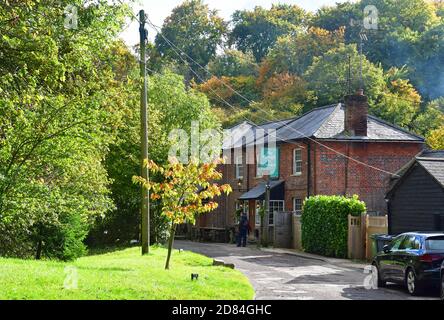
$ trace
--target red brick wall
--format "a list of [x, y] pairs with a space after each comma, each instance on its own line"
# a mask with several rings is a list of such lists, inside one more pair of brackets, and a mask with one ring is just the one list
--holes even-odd
[[[307, 180], [308, 158], [308, 147], [306, 143], [302, 142], [295, 142], [293, 143], [287, 143], [280, 146], [280, 180], [285, 180], [285, 209], [288, 211], [293, 211], [293, 198], [305, 199], [308, 195], [307, 190]], [[302, 171], [301, 175], [293, 175], [293, 153], [294, 149], [300, 149], [302, 156]]]
[[[315, 179], [314, 191], [316, 194], [343, 195], [349, 195], [358, 194], [361, 200], [366, 202], [368, 211], [375, 211], [386, 212], [386, 204], [384, 198], [387, 188], [389, 174], [373, 169], [341, 156], [323, 146], [315, 145]], [[364, 142], [322, 142], [324, 145], [369, 165], [394, 173], [396, 172], [422, 150], [422, 144], [412, 143]]]
[[[280, 156], [279, 179], [285, 181], [285, 208], [289, 211], [293, 211], [293, 198], [305, 199], [309, 194], [346, 195], [358, 194], [362, 200], [366, 202], [368, 211], [375, 211], [386, 212], [386, 206], [384, 198], [386, 192], [389, 175], [354, 162], [316, 143], [310, 141], [311, 167], [310, 174], [311, 178], [310, 185], [310, 194], [307, 190], [308, 146], [306, 142], [287, 143], [280, 145]], [[422, 144], [413, 143], [381, 142], [334, 142], [320, 141], [326, 146], [372, 166], [394, 173], [414, 157], [423, 148]], [[234, 191], [228, 196], [223, 196], [218, 199], [219, 207], [213, 212], [199, 218], [199, 226], [224, 228], [234, 225], [235, 202], [243, 194], [245, 189], [250, 190], [265, 179], [256, 177], [256, 165], [245, 165], [245, 156], [244, 155], [244, 175], [242, 191], [238, 191], [238, 181], [235, 176], [235, 164], [224, 165], [221, 169], [223, 173], [223, 180], [219, 183], [229, 183]], [[294, 148], [300, 148], [302, 152], [302, 175], [293, 177], [293, 152]], [[250, 212], [250, 220], [253, 225], [254, 210], [251, 205]]]

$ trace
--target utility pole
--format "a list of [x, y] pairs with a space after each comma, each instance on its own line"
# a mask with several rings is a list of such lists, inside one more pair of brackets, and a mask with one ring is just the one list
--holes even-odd
[[266, 179], [265, 190], [265, 209], [263, 221], [263, 228], [262, 232], [261, 241], [262, 246], [267, 247], [269, 244], [269, 227], [270, 207], [270, 189], [271, 189], [269, 176], [268, 175]]
[[[145, 160], [148, 160], [148, 106], [147, 108], [148, 100], [148, 93], [146, 71], [146, 49], [147, 31], [145, 28], [146, 18], [144, 10], [140, 10], [139, 14], [140, 28], [139, 26], [140, 40], [140, 73], [143, 83], [141, 91], [140, 115], [141, 121], [141, 175], [145, 180], [149, 182], [149, 172], [148, 167], [144, 165]], [[149, 190], [142, 186], [141, 220], [141, 237], [142, 255], [149, 254], [150, 236], [150, 218], [149, 195]]]

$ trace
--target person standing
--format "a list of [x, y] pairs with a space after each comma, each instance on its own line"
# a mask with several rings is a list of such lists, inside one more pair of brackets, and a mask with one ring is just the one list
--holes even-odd
[[237, 247], [246, 247], [247, 236], [250, 229], [249, 222], [246, 214], [244, 213], [243, 213], [240, 219], [239, 226], [239, 234], [237, 243]]

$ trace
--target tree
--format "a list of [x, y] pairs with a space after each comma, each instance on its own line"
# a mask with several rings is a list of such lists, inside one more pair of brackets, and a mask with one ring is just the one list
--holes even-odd
[[240, 51], [236, 50], [228, 50], [223, 54], [215, 57], [213, 61], [210, 62], [209, 67], [210, 72], [217, 77], [223, 77], [221, 76], [230, 77], [249, 76], [253, 76], [257, 74], [257, 65], [255, 61], [254, 56], [250, 53], [244, 53]]
[[[93, 244], [113, 244], [125, 242], [139, 238], [140, 206], [141, 191], [136, 185], [128, 183], [134, 175], [140, 175], [140, 123], [138, 67], [136, 63], [126, 71], [129, 80], [120, 94], [126, 97], [126, 107], [125, 112], [121, 120], [122, 124], [118, 130], [116, 142], [111, 146], [106, 158], [106, 168], [112, 182], [110, 187], [115, 205], [115, 209], [109, 211], [105, 218], [98, 218], [93, 232], [90, 236], [89, 242]], [[183, 129], [190, 135], [192, 121], [197, 121], [201, 130], [210, 129], [220, 130], [220, 124], [212, 110], [209, 101], [205, 95], [192, 88], [186, 90], [183, 77], [165, 69], [163, 72], [154, 74], [149, 77], [149, 153], [150, 159], [159, 164], [166, 164], [171, 144], [169, 133], [176, 129]], [[161, 214], [160, 208], [156, 203], [152, 203], [150, 212], [151, 218], [152, 243], [165, 243], [167, 232], [165, 226], [165, 219]]]
[[[218, 107], [231, 109], [231, 106], [243, 107], [248, 106], [249, 102], [257, 100], [261, 98], [260, 93], [256, 85], [256, 79], [252, 76], [245, 76], [229, 77], [223, 76], [219, 78], [214, 76], [207, 81], [195, 87], [196, 89], [206, 94], [213, 106], [218, 106]], [[227, 105], [227, 103], [231, 105], [232, 106]]]
[[[360, 42], [359, 34], [364, 31], [368, 39], [364, 44], [365, 55], [372, 63], [381, 63], [383, 68], [387, 70], [392, 67], [401, 67], [405, 65], [409, 65], [409, 79], [424, 97], [433, 99], [439, 96], [444, 80], [436, 78], [436, 68], [441, 68], [442, 54], [443, 23], [442, 14], [442, 5], [435, 4], [431, 1], [423, 0], [364, 0], [355, 2], [349, 2], [330, 7], [321, 8], [313, 18], [313, 25], [329, 30], [335, 30], [341, 27], [345, 27], [345, 40], [347, 44]], [[378, 11], [378, 25], [377, 30], [363, 30], [364, 8], [369, 5], [375, 6]]]
[[268, 64], [270, 72], [275, 73], [289, 72], [293, 74], [301, 76], [312, 63], [314, 57], [321, 56], [326, 52], [337, 47], [344, 42], [344, 29], [329, 31], [311, 26], [306, 32], [302, 32], [295, 35], [286, 35], [279, 38], [274, 46], [268, 54], [264, 62]]
[[[200, 0], [186, 0], [180, 5], [173, 9], [172, 13], [165, 21], [160, 32], [156, 37], [155, 42], [156, 47], [161, 56], [168, 60], [176, 61], [180, 65], [184, 64], [174, 51], [178, 49], [172, 49], [170, 44], [166, 39], [172, 43], [180, 50], [184, 52], [196, 62], [191, 61], [188, 57], [182, 57], [188, 62], [189, 66], [203, 77], [207, 76], [197, 64], [203, 67], [207, 66], [211, 59], [215, 56], [217, 47], [221, 44], [224, 35], [226, 31], [226, 23], [217, 15], [217, 11], [212, 10]], [[196, 76], [188, 70], [188, 66], [184, 66], [183, 74], [188, 82]]]
[[160, 182], [149, 182], [140, 177], [134, 177], [134, 182], [142, 185], [151, 191], [151, 199], [160, 201], [162, 208], [162, 213], [169, 222], [169, 232], [168, 253], [165, 266], [165, 269], [169, 269], [170, 259], [176, 229], [178, 224], [188, 223], [195, 224], [197, 216], [212, 211], [218, 207], [218, 203], [211, 201], [215, 196], [219, 196], [223, 193], [227, 194], [232, 191], [229, 184], [221, 185], [213, 182], [222, 179], [222, 174], [217, 171], [217, 166], [221, 164], [221, 160], [216, 160], [211, 163], [200, 163], [193, 158], [187, 165], [179, 163], [177, 159], [171, 158], [169, 162], [164, 166], [158, 166], [155, 162], [151, 161], [146, 163], [151, 173], [160, 177]]
[[265, 57], [269, 50], [275, 43], [280, 36], [287, 34], [294, 34], [303, 27], [307, 25], [310, 15], [301, 8], [295, 5], [274, 4], [269, 11], [259, 6], [255, 7], [253, 11], [244, 10], [234, 12], [232, 19], [233, 28], [229, 35], [229, 44], [234, 45], [239, 50], [245, 53], [252, 52], [258, 64]]
[[[312, 91], [317, 98], [317, 105], [321, 106], [341, 101], [348, 91], [349, 58], [350, 59], [351, 71], [352, 76], [350, 89], [354, 91], [361, 86], [360, 75], [360, 69], [361, 57], [357, 50], [356, 45], [340, 45], [339, 47], [328, 51], [323, 56], [314, 58], [313, 64], [307, 70], [304, 75], [304, 79], [308, 84], [308, 89]], [[362, 77], [366, 94], [369, 98], [369, 103], [372, 104], [381, 94], [385, 86], [385, 82], [383, 70], [380, 66], [375, 65], [362, 56]]]
[[384, 90], [379, 97], [370, 108], [371, 112], [381, 118], [389, 122], [399, 125], [399, 126], [413, 130], [413, 121], [421, 110], [421, 96], [406, 77], [408, 73], [407, 68], [396, 68], [394, 67], [384, 74], [384, 78], [386, 83]]
[[430, 132], [439, 129], [443, 125], [444, 121], [444, 112], [439, 109], [433, 102], [430, 102], [421, 109], [416, 116], [412, 123], [409, 127], [414, 131], [423, 136], [426, 136], [430, 134]]
[[427, 143], [432, 149], [439, 150], [444, 150], [444, 125], [443, 125], [439, 128], [431, 131], [428, 136], [427, 139]]
[[409, 63], [411, 67], [410, 78], [411, 76], [412, 81], [419, 89], [423, 96], [429, 99], [436, 99], [443, 95], [444, 89], [444, 66], [442, 62], [444, 59], [444, 19], [443, 23], [430, 29], [422, 35], [418, 42], [416, 50], [417, 54], [411, 56]]
[[[1, 33], [0, 48], [0, 169], [0, 255], [7, 255], [39, 258], [43, 256], [68, 260], [75, 258], [84, 252], [83, 240], [96, 216], [104, 215], [113, 205], [108, 190], [109, 180], [102, 161], [115, 138], [125, 98], [118, 95], [122, 88], [113, 69], [113, 56], [112, 51], [128, 11], [127, 6], [109, 5], [105, 2], [69, 1], [60, 1], [56, 4], [48, 0], [28, 0], [3, 3], [0, 7]], [[64, 25], [64, 9], [68, 4], [77, 6], [79, 24], [76, 30], [67, 29]]]

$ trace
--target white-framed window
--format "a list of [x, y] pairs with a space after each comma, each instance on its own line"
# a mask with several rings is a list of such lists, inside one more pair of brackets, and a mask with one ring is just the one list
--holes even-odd
[[303, 200], [299, 198], [293, 198], [293, 211], [298, 214], [301, 214], [302, 212], [302, 210]]
[[270, 200], [269, 217], [269, 225], [274, 225], [274, 214], [278, 212], [283, 212], [284, 210], [284, 201], [282, 200]]
[[293, 152], [293, 175], [301, 175], [302, 173], [302, 150], [300, 149], [294, 149]]
[[244, 168], [242, 158], [243, 158], [241, 154], [240, 156], [237, 156], [235, 160], [235, 173], [236, 179], [242, 179], [244, 175]]

